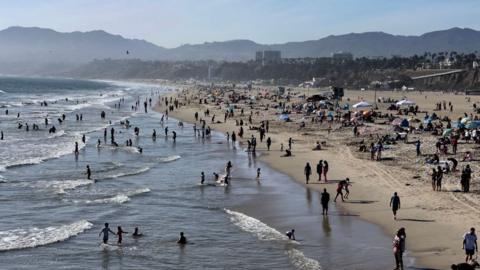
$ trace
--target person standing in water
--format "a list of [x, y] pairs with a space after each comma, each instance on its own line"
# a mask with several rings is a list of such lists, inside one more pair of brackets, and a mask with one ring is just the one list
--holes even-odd
[[405, 247], [406, 235], [405, 230], [404, 228], [400, 228], [397, 232], [398, 233], [394, 236], [393, 243], [393, 249], [396, 265], [396, 266], [395, 270], [403, 270], [403, 254], [405, 251]]
[[310, 177], [312, 171], [311, 168], [310, 164], [307, 162], [305, 167], [304, 169], [304, 173], [306, 177], [306, 184], [308, 184]]
[[205, 181], [205, 175], [203, 171], [201, 173], [201, 182], [199, 182], [203, 185]]
[[330, 196], [325, 187], [323, 193], [321, 193], [321, 199], [322, 211], [322, 215], [328, 215], [328, 205], [330, 200]]
[[184, 235], [184, 232], [180, 232], [180, 237], [177, 242], [178, 244], [183, 245], [187, 244], [187, 239]]
[[261, 173], [261, 169], [259, 168], [257, 168], [257, 175], [256, 179], [259, 180], [260, 178]]
[[89, 165], [87, 165], [86, 168], [87, 172], [86, 170], [87, 179], [90, 180], [91, 178], [91, 170]]
[[118, 226], [117, 229], [118, 242], [117, 242], [119, 245], [122, 244], [122, 234], [127, 234], [128, 232], [122, 230], [121, 226]]
[[390, 206], [392, 209], [393, 214], [394, 218], [394, 220], [396, 220], [396, 216], [397, 212], [400, 208], [401, 207], [400, 198], [397, 193], [398, 192], [394, 192], [394, 195], [391, 197]]
[[99, 234], [100, 237], [103, 233], [103, 242], [104, 244], [108, 244], [109, 234], [110, 233], [115, 235], [115, 233], [111, 230], [109, 229], [109, 225], [110, 224], [106, 223], [103, 225], [105, 226], [101, 231]]
[[139, 233], [139, 231], [138, 227], [135, 227], [134, 232], [132, 235], [134, 237], [140, 237], [144, 235], [141, 233]]
[[74, 151], [75, 155], [78, 155], [79, 153], [79, 149], [78, 142], [75, 142], [75, 146]]

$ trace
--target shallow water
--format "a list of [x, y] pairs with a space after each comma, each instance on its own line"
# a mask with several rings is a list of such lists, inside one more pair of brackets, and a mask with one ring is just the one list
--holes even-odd
[[[0, 130], [4, 131], [5, 140], [0, 142], [0, 176], [0, 200], [4, 207], [0, 208], [0, 267], [19, 269], [226, 269], [382, 269], [391, 267], [390, 240], [376, 227], [334, 208], [328, 220], [321, 218], [317, 193], [307, 191], [284, 175], [270, 169], [238, 148], [233, 150], [222, 134], [214, 133], [212, 137], [204, 140], [195, 137], [191, 125], [179, 128], [175, 119], [169, 119], [165, 125], [178, 133], [177, 142], [165, 137], [160, 122], [161, 114], [153, 112], [144, 113], [142, 103], [137, 112], [130, 107], [138, 99], [157, 98], [156, 94], [166, 92], [169, 88], [127, 83], [108, 83], [44, 79], [0, 78], [0, 105], [10, 113], [0, 112]], [[123, 246], [101, 247], [99, 234], [104, 222], [109, 222], [113, 231], [119, 225], [130, 233], [137, 225], [145, 236], [137, 239], [125, 235]], [[199, 186], [200, 172], [205, 171], [207, 181], [212, 182], [212, 172], [221, 172], [229, 159], [234, 165], [232, 185], [228, 187]], [[119, 147], [109, 146], [109, 138], [104, 142], [103, 130], [114, 126]], [[180, 231], [184, 231], [191, 244], [182, 248], [174, 243]], [[283, 232], [293, 227], [297, 230], [298, 242], [286, 241]], [[134, 147], [124, 147], [124, 142], [131, 137], [134, 145], [143, 147], [142, 154]], [[93, 181], [85, 178], [85, 165], [91, 165]], [[262, 180], [258, 182], [254, 179], [257, 166], [262, 168]], [[73, 155], [74, 141], [79, 142], [81, 150], [78, 156]], [[49, 134], [47, 130], [53, 123], [57, 128], [56, 134]], [[119, 123], [129, 119], [132, 126], [129, 130]], [[120, 109], [113, 108], [122, 96], [125, 100]], [[62, 125], [55, 120], [66, 113], [66, 120]], [[137, 138], [132, 132], [136, 125], [142, 130]], [[41, 130], [32, 132], [32, 123], [38, 123]], [[75, 121], [75, 114], [83, 114], [83, 121]], [[79, 140], [84, 133], [87, 137], [86, 146]], [[108, 117], [102, 121], [99, 113], [104, 110]], [[151, 134], [155, 128], [158, 138], [153, 141]], [[30, 123], [30, 132], [25, 132], [25, 123]], [[42, 100], [47, 100], [48, 107], [40, 106]], [[44, 117], [49, 117], [49, 126], [44, 125]], [[97, 139], [101, 139], [102, 147], [96, 148]], [[117, 239], [112, 235], [109, 243], [114, 244]], [[380, 263], [371, 260], [385, 257]], [[18, 130], [19, 121], [24, 125]]]

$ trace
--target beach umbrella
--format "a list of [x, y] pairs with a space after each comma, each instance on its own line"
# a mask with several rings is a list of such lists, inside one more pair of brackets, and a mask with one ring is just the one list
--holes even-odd
[[445, 129], [443, 132], [442, 136], [444, 137], [448, 137], [452, 132], [452, 129]]
[[401, 118], [398, 118], [394, 119], [391, 123], [391, 125], [395, 126], [399, 126], [402, 122], [403, 119]]
[[398, 106], [408, 106], [415, 105], [416, 103], [412, 101], [404, 99], [404, 100], [399, 101], [395, 104]]
[[290, 119], [288, 114], [281, 114], [279, 117], [280, 120], [284, 121], [288, 121]]
[[461, 123], [464, 124], [465, 124], [470, 121], [470, 118], [468, 117], [464, 117], [466, 118], [461, 119]]
[[372, 105], [370, 103], [363, 101], [360, 102], [355, 104], [351, 107], [358, 109], [359, 108], [365, 108], [372, 107]]

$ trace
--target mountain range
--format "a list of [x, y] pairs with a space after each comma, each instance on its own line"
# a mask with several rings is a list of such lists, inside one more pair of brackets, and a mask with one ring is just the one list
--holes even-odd
[[11, 27], [0, 31], [0, 65], [32, 65], [55, 64], [60, 66], [65, 65], [86, 63], [95, 59], [131, 59], [154, 60], [206, 60], [229, 61], [247, 61], [253, 59], [257, 50], [280, 50], [283, 57], [291, 58], [302, 57], [324, 57], [340, 51], [350, 52], [356, 57], [372, 57], [381, 56], [388, 57], [395, 55], [409, 56], [415, 54], [422, 54], [427, 51], [431, 52], [452, 51], [470, 53], [480, 49], [480, 31], [466, 28], [454, 28], [426, 33], [419, 36], [404, 36], [378, 32], [353, 33], [341, 35], [333, 35], [315, 40], [266, 45], [247, 40], [235, 40], [219, 42], [207, 42], [202, 44], [184, 45], [174, 48], [165, 48], [144, 40], [129, 39], [99, 30], [87, 32], [80, 32], [62, 33], [49, 29], [33, 27]]

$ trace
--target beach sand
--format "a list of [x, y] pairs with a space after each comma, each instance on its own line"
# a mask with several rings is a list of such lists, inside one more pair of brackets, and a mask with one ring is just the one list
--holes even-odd
[[[369, 153], [358, 153], [355, 146], [348, 145], [363, 138], [353, 138], [351, 127], [343, 129], [333, 126], [330, 133], [326, 124], [310, 124], [308, 120], [306, 128], [298, 131], [299, 121], [303, 116], [292, 115], [292, 122], [287, 123], [278, 121], [274, 109], [264, 110], [261, 104], [269, 101], [261, 99], [253, 108], [260, 113], [253, 115], [254, 125], [258, 125], [261, 120], [270, 120], [270, 132], [265, 135], [273, 140], [271, 151], [267, 151], [265, 142], [261, 143], [257, 137], [257, 150], [261, 153], [259, 158], [273, 168], [283, 172], [305, 186], [305, 177], [303, 173], [306, 162], [310, 162], [313, 174], [307, 188], [320, 191], [325, 188], [334, 197], [337, 181], [349, 177], [352, 183], [350, 199], [344, 203], [338, 201], [335, 205], [357, 215], [361, 218], [379, 225], [392, 237], [399, 228], [405, 227], [407, 234], [407, 254], [414, 257], [418, 266], [440, 269], [446, 269], [453, 263], [459, 263], [465, 259], [461, 248], [463, 234], [477, 222], [480, 202], [477, 190], [480, 185], [475, 183], [478, 167], [471, 164], [474, 172], [472, 187], [473, 192], [469, 194], [454, 192], [459, 186], [459, 173], [448, 175], [444, 181], [444, 192], [433, 192], [430, 184], [429, 167], [423, 161], [423, 157], [416, 158], [414, 144], [399, 143], [382, 155], [388, 160], [379, 162], [369, 160]], [[202, 119], [203, 112], [208, 106], [210, 117], [205, 117], [208, 127], [223, 132], [239, 131], [232, 118], [225, 123], [211, 123], [209, 118], [216, 113], [217, 119], [223, 122], [224, 109], [212, 104], [198, 105], [198, 98], [207, 95], [193, 88], [185, 88], [189, 91], [172, 93], [172, 96], [179, 97], [180, 102], [184, 102], [184, 95], [192, 102], [168, 114], [185, 122], [195, 123], [194, 115], [197, 111]], [[432, 112], [436, 102], [444, 100], [453, 102], [454, 112], [437, 112], [441, 116], [447, 115], [454, 120], [463, 114], [472, 112], [471, 103], [480, 101], [479, 97], [472, 97], [470, 102], [462, 95], [447, 94], [428, 92], [378, 92], [377, 97], [390, 97], [398, 99], [406, 96], [417, 103], [421, 110]], [[360, 100], [373, 101], [374, 92], [370, 91], [347, 91], [343, 100], [353, 104]], [[330, 166], [327, 184], [316, 181], [315, 166], [319, 160], [327, 160]], [[410, 140], [422, 139], [422, 153], [435, 153], [434, 143], [436, 139], [427, 134], [411, 135]], [[393, 220], [389, 202], [393, 192], [397, 192], [401, 198], [402, 204], [397, 220]], [[380, 134], [391, 133], [391, 125], [368, 125], [366, 133]], [[293, 138], [293, 157], [281, 157], [280, 142], [287, 148], [289, 136]], [[326, 141], [327, 146], [320, 151], [312, 151], [316, 141]], [[249, 131], [247, 124], [244, 128], [244, 139], [250, 138], [252, 134], [258, 137], [256, 130]], [[474, 144], [460, 144], [458, 154], [474, 148]], [[164, 112], [167, 107], [157, 104], [156, 111]], [[249, 115], [249, 107], [244, 105], [245, 115]], [[237, 109], [235, 119], [241, 119]], [[246, 123], [248, 117], [244, 115], [243, 119]], [[379, 104], [380, 109], [387, 104]], [[460, 162], [459, 169], [465, 164]], [[420, 114], [417, 118], [422, 118], [424, 114]]]

